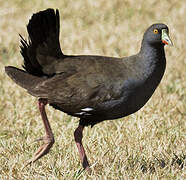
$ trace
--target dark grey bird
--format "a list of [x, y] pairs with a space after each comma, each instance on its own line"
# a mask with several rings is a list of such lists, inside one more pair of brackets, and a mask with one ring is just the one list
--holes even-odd
[[46, 136], [40, 139], [45, 142], [38, 150], [28, 164], [34, 162], [49, 152], [50, 149], [54, 143], [54, 137], [44, 108], [48, 104], [53, 107], [72, 116], [80, 118], [79, 125], [74, 133], [75, 141], [79, 151], [81, 161], [84, 169], [90, 171], [90, 167], [82, 144], [83, 130], [85, 126], [94, 125], [105, 120], [111, 120], [124, 117], [134, 113], [144, 106], [152, 95], [162, 79], [166, 65], [166, 61], [164, 47], [165, 44], [172, 45], [169, 35], [168, 27], [164, 24], [154, 24], [149, 27], [144, 34], [139, 53], [133, 56], [118, 58], [112, 57], [85, 55], [80, 55], [76, 56], [70, 55], [64, 55], [60, 47], [59, 38], [59, 31], [60, 27], [58, 10], [49, 9], [33, 14], [27, 26], [29, 38], [27, 42], [21, 35], [21, 52], [24, 61], [23, 70], [10, 66], [5, 67], [5, 71], [14, 82], [28, 91], [28, 93], [38, 98], [39, 108], [44, 125]]

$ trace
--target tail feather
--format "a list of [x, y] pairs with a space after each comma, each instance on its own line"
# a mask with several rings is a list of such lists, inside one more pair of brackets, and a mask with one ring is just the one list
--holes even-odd
[[28, 44], [27, 42], [20, 34], [21, 41], [20, 39], [21, 44], [20, 49], [21, 47], [21, 51], [20, 52], [24, 59], [24, 64], [22, 66], [27, 72], [33, 75], [38, 76], [43, 76], [44, 74], [42, 70], [42, 68], [40, 64], [38, 62], [36, 58], [36, 48], [32, 45], [30, 41], [29, 42]]
[[[48, 10], [41, 11], [33, 15], [29, 22], [27, 26], [27, 30], [29, 35], [29, 39], [28, 43], [21, 35], [21, 41], [20, 39], [21, 44], [20, 49], [21, 47], [21, 53], [24, 59], [24, 63], [23, 67], [27, 72], [36, 76], [50, 75], [43, 71], [43, 68], [51, 63], [52, 64], [51, 60], [53, 59], [58, 59], [62, 57], [64, 57], [64, 55], [61, 50], [59, 40], [59, 31], [60, 27], [59, 18], [59, 12], [57, 9], [56, 12], [52, 9], [46, 9]], [[52, 58], [46, 58], [48, 57], [54, 57]]]
[[6, 66], [5, 69], [5, 71], [10, 78], [17, 84], [22, 87], [28, 90], [29, 91], [30, 91], [39, 83], [40, 83], [46, 79], [45, 77], [39, 77], [32, 75], [27, 72], [22, 70], [15, 67], [10, 66]]

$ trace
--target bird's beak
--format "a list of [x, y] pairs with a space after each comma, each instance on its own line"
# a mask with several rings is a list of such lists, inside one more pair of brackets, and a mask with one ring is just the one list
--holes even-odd
[[162, 42], [163, 43], [167, 45], [173, 46], [173, 44], [168, 34], [168, 33], [167, 29], [162, 29], [162, 34], [161, 38]]

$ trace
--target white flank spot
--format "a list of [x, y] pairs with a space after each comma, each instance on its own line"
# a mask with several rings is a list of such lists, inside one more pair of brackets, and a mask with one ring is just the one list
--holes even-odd
[[83, 111], [88, 112], [93, 110], [93, 108], [88, 107], [86, 108], [80, 109]]
[[86, 113], [84, 112], [78, 112], [80, 113], [75, 113], [75, 115], [82, 115]]
[[90, 113], [82, 112], [77, 112], [79, 113], [75, 113], [75, 115], [79, 115], [82, 116], [80, 115], [87, 116], [92, 115]]

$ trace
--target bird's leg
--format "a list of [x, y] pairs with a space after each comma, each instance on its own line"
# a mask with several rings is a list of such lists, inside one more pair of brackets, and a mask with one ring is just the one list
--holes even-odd
[[74, 134], [75, 141], [78, 149], [79, 153], [83, 168], [90, 173], [91, 171], [91, 169], [90, 169], [86, 154], [82, 143], [83, 133], [84, 126], [80, 125], [79, 125], [75, 131]]
[[28, 163], [27, 164], [27, 165], [36, 161], [42, 157], [43, 156], [47, 154], [54, 143], [54, 138], [49, 122], [46, 114], [45, 107], [46, 106], [48, 102], [47, 103], [47, 99], [43, 99], [41, 97], [38, 101], [38, 104], [41, 115], [41, 119], [42, 118], [45, 130], [45, 134], [46, 133], [44, 137], [39, 139], [39, 140], [43, 140], [44, 142], [45, 143], [41, 146], [39, 148], [35, 153]]

